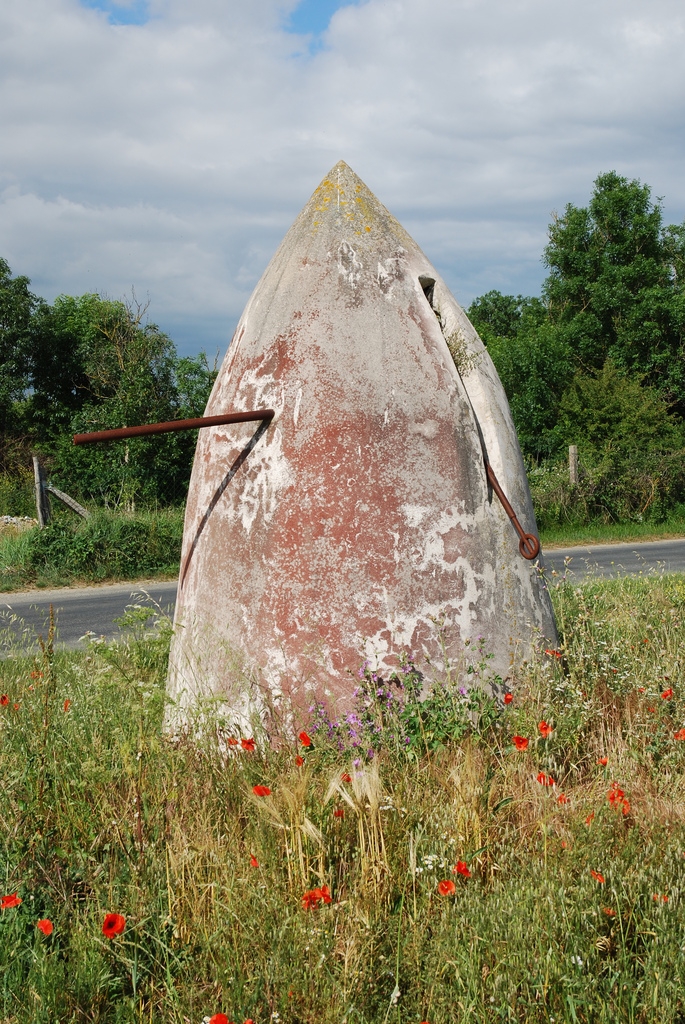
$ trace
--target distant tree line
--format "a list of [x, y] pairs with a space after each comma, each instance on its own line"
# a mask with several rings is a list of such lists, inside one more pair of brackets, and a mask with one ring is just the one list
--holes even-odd
[[[511, 296], [493, 290], [474, 300], [467, 312], [487, 346], [506, 390], [528, 468], [539, 518], [544, 526], [567, 520], [662, 519], [685, 502], [685, 225], [664, 226], [660, 203], [652, 199], [650, 187], [612, 172], [598, 176], [587, 208], [568, 204], [562, 215], [553, 217], [543, 258], [549, 272], [539, 297]], [[569, 444], [578, 445], [581, 471], [578, 487], [570, 487], [566, 463]]]
[[51, 305], [31, 292], [29, 278], [13, 275], [6, 261], [0, 258], [0, 506], [0, 513], [15, 511], [31, 502], [27, 478], [33, 452], [40, 453], [55, 484], [83, 501], [110, 508], [177, 504], [185, 500], [196, 436], [187, 432], [77, 448], [70, 441], [73, 433], [202, 415], [216, 374], [203, 353], [194, 357], [179, 357], [171, 339], [146, 317], [147, 308], [133, 301], [112, 300], [92, 293], [77, 297], [61, 296]]

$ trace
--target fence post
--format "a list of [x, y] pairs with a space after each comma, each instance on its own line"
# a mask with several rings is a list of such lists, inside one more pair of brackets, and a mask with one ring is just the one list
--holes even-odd
[[46, 484], [42, 468], [37, 456], [33, 456], [34, 480], [34, 487], [38, 522], [40, 529], [44, 528], [51, 520], [51, 510], [46, 488]]
[[569, 448], [569, 478], [571, 486], [578, 485], [579, 481], [578, 468], [578, 447], [572, 444]]

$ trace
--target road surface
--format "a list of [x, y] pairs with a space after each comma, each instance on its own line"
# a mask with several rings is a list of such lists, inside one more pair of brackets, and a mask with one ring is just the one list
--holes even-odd
[[[57, 622], [59, 644], [68, 647], [83, 646], [82, 638], [88, 631], [111, 638], [120, 634], [115, 620], [123, 615], [128, 605], [139, 604], [150, 607], [151, 613], [161, 611], [172, 616], [176, 593], [176, 581], [163, 583], [118, 584], [80, 588], [67, 588], [50, 591], [40, 590], [0, 595], [0, 640], [3, 628], [10, 626], [14, 634], [20, 633], [23, 624], [34, 633], [46, 635], [50, 603], [53, 604]], [[544, 564], [549, 571], [564, 572], [564, 557], [571, 557], [570, 568], [574, 579], [581, 580], [589, 575], [607, 578], [623, 574], [646, 573], [650, 571], [685, 572], [685, 539], [631, 544], [584, 546], [551, 550], [544, 555]]]
[[[0, 633], [9, 626], [14, 634], [20, 633], [23, 624], [36, 635], [47, 636], [50, 603], [52, 603], [56, 620], [59, 644], [70, 648], [84, 646], [82, 638], [88, 631], [111, 638], [117, 636], [120, 632], [115, 620], [123, 615], [127, 606], [134, 604], [149, 606], [152, 614], [162, 612], [173, 616], [177, 585], [176, 580], [162, 583], [117, 584], [87, 587], [0, 594]], [[19, 621], [10, 621], [16, 616]]]

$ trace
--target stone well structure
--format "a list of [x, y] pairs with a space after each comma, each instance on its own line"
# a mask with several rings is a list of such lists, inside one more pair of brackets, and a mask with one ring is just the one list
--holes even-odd
[[188, 498], [168, 686], [180, 716], [202, 696], [217, 696], [238, 721], [258, 709], [265, 696], [284, 700], [297, 717], [316, 696], [348, 702], [363, 655], [390, 669], [403, 650], [441, 662], [440, 640], [434, 620], [442, 618], [448, 655], [457, 664], [467, 641], [482, 635], [493, 669], [505, 678], [539, 635], [556, 642], [551, 603], [534, 566], [519, 553], [519, 538], [487, 479], [486, 458], [526, 531], [537, 532], [526, 476], [506, 397], [491, 359], [470, 322], [420, 248], [343, 161], [323, 179], [282, 242], [245, 308], [209, 401], [205, 415], [269, 407], [276, 411], [271, 422], [211, 427], [200, 432]]

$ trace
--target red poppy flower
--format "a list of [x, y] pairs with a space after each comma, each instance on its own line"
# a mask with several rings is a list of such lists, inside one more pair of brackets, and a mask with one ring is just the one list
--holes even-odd
[[545, 649], [545, 654], [552, 657], [561, 658], [562, 656], [561, 651], [554, 649]]
[[341, 819], [344, 817], [344, 810], [341, 808], [336, 808], [333, 813], [333, 817]]
[[345, 782], [346, 783], [351, 783], [352, 779], [348, 772], [344, 772], [341, 776], [341, 781]]
[[607, 797], [611, 805], [616, 809], [620, 809], [625, 817], [630, 813], [630, 803], [625, 797], [624, 791], [620, 788], [616, 782], [612, 782], [612, 786], [607, 795]]
[[1, 695], [0, 696], [0, 706], [7, 706], [9, 703], [9, 698], [7, 694], [3, 694]]
[[603, 909], [603, 913], [607, 916], [612, 917], [616, 916], [616, 912], [615, 909], [608, 907], [604, 907]]
[[608, 762], [608, 757], [604, 756], [602, 757], [601, 757], [597, 760], [597, 764], [602, 766], [606, 766]]
[[0, 909], [8, 909], [16, 907], [22, 903], [22, 899], [18, 897], [17, 893], [2, 896], [0, 900]]
[[512, 736], [512, 741], [515, 746], [517, 750], [522, 751], [526, 749], [529, 743], [528, 739], [518, 735]]
[[231, 746], [237, 746], [239, 743], [238, 739], [234, 737], [229, 737], [227, 741], [228, 745]]
[[458, 861], [456, 865], [452, 869], [454, 873], [458, 873], [462, 875], [467, 878], [471, 877], [471, 873], [466, 863], [462, 861]]
[[593, 879], [600, 884], [605, 884], [605, 879], [603, 875], [593, 869], [590, 869], [590, 873]]
[[509, 705], [513, 700], [513, 696], [510, 692], [506, 693], [503, 700], [505, 705]]
[[13, 706], [13, 710], [17, 711], [20, 707], [20, 704], [18, 703], [14, 703]]
[[668, 700], [673, 697], [673, 689], [669, 687], [661, 693], [661, 699]]
[[261, 797], [265, 797], [271, 795], [271, 791], [269, 787], [264, 785], [254, 785], [253, 788], [253, 792], [256, 796]]
[[595, 816], [595, 812], [591, 812], [587, 817], [585, 821], [586, 826], [590, 826]]
[[295, 763], [297, 767], [301, 767], [304, 763], [304, 759], [299, 755], [297, 755], [295, 759]]
[[50, 936], [53, 931], [53, 926], [52, 922], [48, 919], [43, 919], [38, 921], [36, 927], [46, 936]]
[[63, 706], [63, 708], [64, 712], [68, 712], [72, 703], [70, 699], [65, 699]]
[[683, 728], [679, 730], [674, 734], [674, 738], [677, 740], [685, 740], [685, 728]]
[[304, 747], [310, 747], [313, 741], [305, 731], [300, 732], [298, 737], [300, 741]]
[[316, 909], [321, 902], [331, 904], [331, 896], [328, 886], [323, 886], [305, 892], [302, 897], [302, 904], [304, 909]]
[[215, 1014], [209, 1018], [209, 1024], [230, 1024], [228, 1017], [224, 1013], [220, 1012]]
[[243, 749], [249, 752], [255, 752], [255, 742], [253, 738], [247, 739], [243, 738], [240, 742]]
[[555, 786], [555, 781], [552, 776], [548, 776], [543, 772], [539, 772], [536, 778], [537, 782], [543, 785], [549, 786], [551, 787]]
[[653, 894], [653, 900], [657, 903], [660, 899], [663, 903], [668, 902], [668, 895], [664, 894]]
[[257, 859], [254, 855], [250, 855], [250, 863], [251, 867], [255, 868], [259, 867], [259, 863]]
[[544, 721], [541, 721], [538, 726], [539, 731], [541, 735], [545, 739], [549, 737], [553, 729], [549, 724]]
[[563, 793], [561, 793], [557, 798], [557, 802], [561, 805], [568, 804], [568, 800], [567, 796]]
[[437, 889], [441, 896], [450, 896], [455, 894], [456, 890], [455, 883], [451, 880], [443, 880], [438, 883]]
[[102, 932], [104, 936], [111, 939], [116, 936], [122, 934], [125, 928], [125, 917], [116, 913], [108, 913], [105, 917], [102, 927]]

